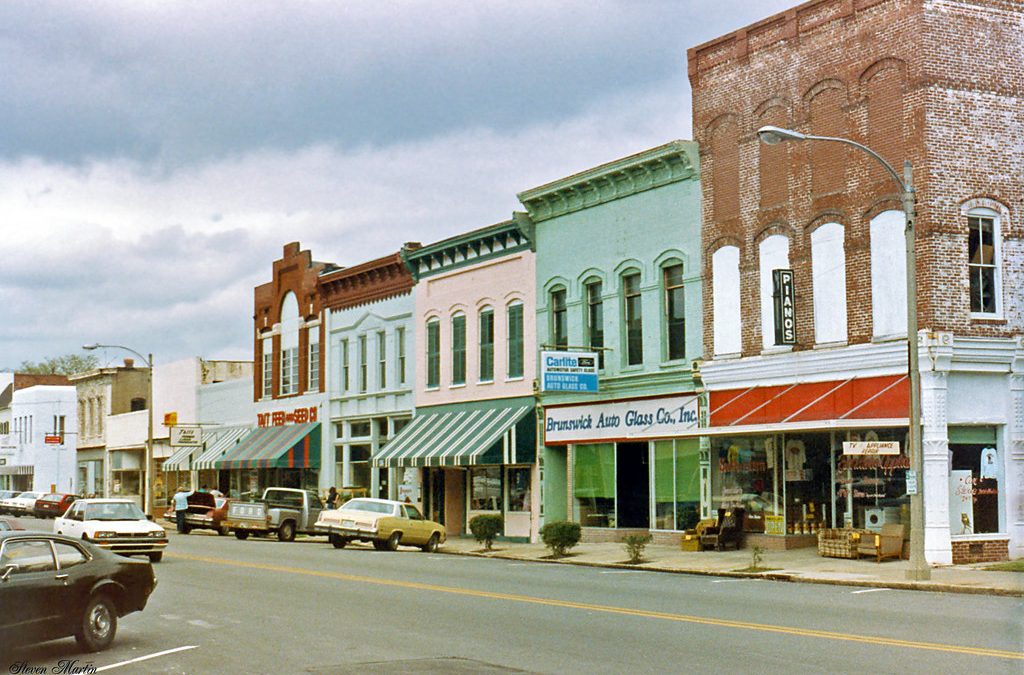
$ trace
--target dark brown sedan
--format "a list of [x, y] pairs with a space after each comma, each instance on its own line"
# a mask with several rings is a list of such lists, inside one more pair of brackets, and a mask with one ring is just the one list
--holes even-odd
[[109, 647], [115, 636], [118, 619], [132, 612], [142, 611], [157, 583], [151, 563], [121, 557], [86, 542], [55, 534], [27, 531], [2, 531], [0, 535], [0, 607], [5, 608], [0, 614], [0, 661], [17, 647], [74, 635], [83, 651], [99, 651]]

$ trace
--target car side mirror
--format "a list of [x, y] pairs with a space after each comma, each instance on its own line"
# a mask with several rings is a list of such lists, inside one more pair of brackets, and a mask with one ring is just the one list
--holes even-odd
[[2, 572], [0, 575], [0, 582], [6, 582], [12, 573], [16, 572], [18, 570], [19, 566], [13, 563], [9, 563], [3, 567]]

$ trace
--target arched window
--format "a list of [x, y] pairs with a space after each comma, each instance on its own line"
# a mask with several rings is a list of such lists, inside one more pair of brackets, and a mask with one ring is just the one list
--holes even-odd
[[621, 279], [623, 310], [623, 325], [625, 329], [626, 359], [626, 365], [639, 365], [643, 363], [643, 323], [641, 285], [641, 276], [638, 270], [629, 270], [622, 274]]
[[466, 318], [465, 314], [460, 312], [452, 316], [451, 327], [452, 335], [451, 339], [452, 351], [452, 374], [451, 385], [464, 385], [466, 381]]
[[870, 223], [873, 337], [906, 335], [907, 315], [905, 220], [903, 211], [885, 211], [875, 216]]
[[494, 378], [494, 312], [492, 307], [486, 306], [480, 310], [478, 322], [479, 336], [479, 382], [492, 382]]
[[436, 318], [430, 318], [426, 324], [426, 388], [435, 388], [439, 387], [440, 381], [440, 321]]
[[507, 345], [508, 353], [507, 364], [508, 378], [521, 378], [524, 374], [524, 307], [521, 301], [515, 301], [507, 305]]
[[586, 340], [591, 349], [597, 352], [599, 368], [604, 369], [604, 328], [603, 305], [603, 283], [599, 277], [591, 277], [584, 283], [586, 316], [584, 324], [586, 328]]
[[550, 334], [551, 344], [557, 349], [564, 349], [569, 345], [568, 337], [567, 308], [566, 289], [560, 285], [549, 291]]
[[299, 340], [299, 324], [300, 320], [298, 304], [294, 293], [288, 292], [283, 298], [281, 308], [281, 354], [280, 395], [298, 394], [299, 386], [299, 356], [298, 352]]
[[789, 246], [788, 237], [777, 234], [767, 237], [759, 244], [760, 290], [762, 333], [762, 343], [764, 350], [775, 346], [775, 323], [773, 270], [780, 269], [789, 269]]
[[815, 342], [820, 344], [847, 341], [847, 316], [844, 238], [844, 227], [837, 223], [825, 223], [811, 233], [812, 263], [812, 280], [815, 335]]
[[673, 261], [662, 266], [664, 303], [666, 355], [669, 360], [676, 360], [685, 358], [685, 290], [683, 279], [683, 266], [681, 262]]
[[968, 264], [970, 295], [970, 310], [972, 314], [998, 316], [1002, 314], [1001, 297], [1000, 250], [1001, 239], [999, 215], [996, 211], [985, 208], [975, 208], [967, 213], [968, 237]]
[[742, 349], [741, 332], [740, 280], [739, 261], [739, 248], [735, 246], [723, 246], [715, 251], [712, 256], [713, 329], [714, 353], [719, 355], [740, 353]]

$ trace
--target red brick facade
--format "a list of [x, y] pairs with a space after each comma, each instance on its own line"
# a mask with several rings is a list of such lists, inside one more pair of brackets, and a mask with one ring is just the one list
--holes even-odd
[[[262, 343], [265, 336], [272, 333], [280, 323], [282, 303], [288, 292], [294, 293], [298, 302], [300, 321], [307, 322], [319, 320], [321, 350], [326, 343], [322, 318], [322, 304], [318, 284], [319, 274], [330, 265], [313, 261], [308, 250], [302, 251], [298, 242], [285, 244], [282, 258], [273, 263], [273, 277], [271, 282], [256, 287], [254, 293], [254, 401], [262, 398], [262, 380], [263, 374]], [[309, 374], [308, 370], [309, 340], [306, 330], [299, 330], [299, 373], [298, 394], [306, 393], [308, 389]], [[280, 397], [281, 335], [277, 332], [273, 334], [273, 367], [272, 398]], [[322, 351], [319, 361], [320, 374], [318, 391], [325, 391], [324, 360]]]
[[[900, 171], [904, 160], [912, 162], [918, 195], [917, 265], [920, 327], [968, 336], [1009, 337], [1024, 327], [1024, 226], [1021, 218], [1024, 201], [1024, 5], [1016, 0], [814, 0], [688, 51], [689, 75], [693, 91], [693, 131], [702, 149], [704, 278], [711, 280], [711, 254], [725, 244], [739, 245], [743, 355], [761, 352], [758, 243], [773, 232], [787, 235], [797, 288], [798, 350], [814, 346], [810, 235], [818, 225], [836, 221], [845, 227], [848, 343], [872, 340], [870, 220], [881, 211], [900, 208], [895, 182], [866, 154], [834, 143], [810, 142], [766, 146], [758, 141], [756, 129], [769, 124], [818, 135], [841, 136], [870, 146]], [[1002, 316], [994, 319], [971, 318], [965, 204], [981, 199], [1001, 213]], [[713, 284], [704, 284], [706, 356], [713, 356]]]
[[965, 564], [987, 562], [996, 562], [1008, 560], [1009, 556], [1008, 549], [1009, 539], [993, 539], [978, 541], [952, 541], [952, 564]]

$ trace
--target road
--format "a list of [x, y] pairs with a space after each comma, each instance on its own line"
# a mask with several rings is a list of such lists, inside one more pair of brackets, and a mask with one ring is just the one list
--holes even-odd
[[723, 578], [508, 561], [421, 552], [408, 547], [391, 554], [356, 545], [337, 551], [318, 538], [286, 543], [194, 533], [188, 536], [173, 535], [163, 562], [155, 566], [160, 584], [144, 612], [123, 618], [113, 648], [100, 654], [82, 655], [71, 638], [35, 646], [14, 655], [25, 667], [55, 667], [62, 658], [99, 672], [194, 673], [334, 673], [479, 672], [583, 673], [774, 672], [799, 673], [959, 672], [1020, 673], [1024, 668], [1024, 603], [1018, 598], [917, 592]]

